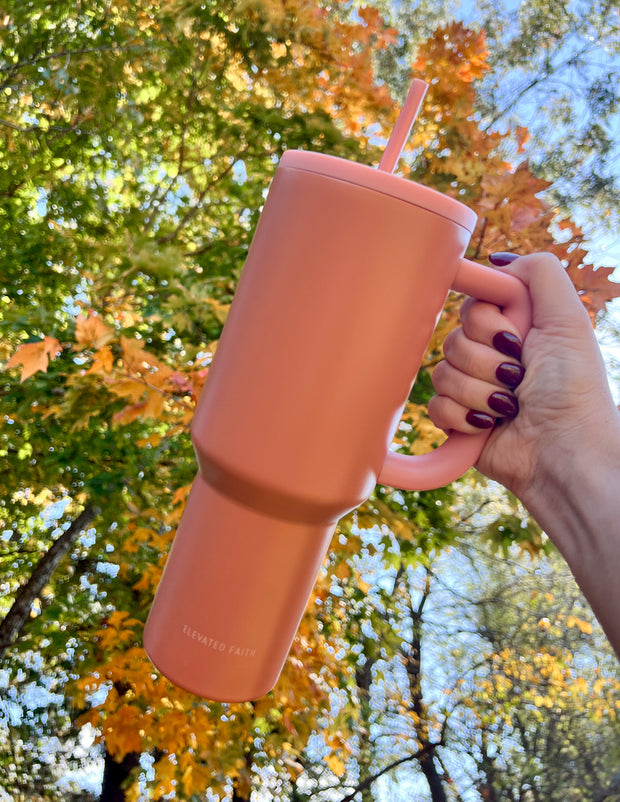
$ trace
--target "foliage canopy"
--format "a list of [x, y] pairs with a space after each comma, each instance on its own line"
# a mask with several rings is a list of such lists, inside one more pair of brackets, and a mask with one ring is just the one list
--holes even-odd
[[[206, 792], [248, 800], [252, 785], [267, 779], [298, 800], [309, 785], [367, 791], [378, 776], [373, 760], [370, 693], [382, 684], [376, 666], [396, 658], [407, 682], [385, 705], [408, 722], [400, 737], [408, 761], [417, 760], [433, 794], [448, 783], [439, 760], [444, 736], [440, 721], [423, 697], [420, 664], [422, 606], [414, 598], [411, 571], [424, 569], [430, 582], [433, 557], [455, 539], [454, 487], [426, 494], [402, 494], [383, 488], [341, 524], [279, 684], [272, 693], [250, 705], [210, 704], [176, 688], [153, 669], [140, 646], [142, 627], [196, 468], [187, 429], [219, 338], [270, 178], [284, 149], [307, 148], [374, 164], [397, 113], [387, 85], [377, 80], [373, 56], [398, 46], [398, 34], [372, 6], [352, 10], [344, 1], [318, 5], [304, 0], [161, 0], [31, 0], [6, 4], [0, 22], [0, 234], [0, 308], [3, 414], [0, 435], [2, 610], [0, 649], [4, 655], [7, 741], [0, 741], [3, 781], [19, 798], [54, 797], [62, 760], [45, 762], [31, 741], [54, 733], [68, 766], [77, 730], [91, 726], [106, 755], [104, 789], [122, 784], [127, 799], [193, 798]], [[475, 87], [490, 67], [485, 34], [453, 22], [419, 43], [411, 71], [432, 84], [401, 171], [466, 202], [480, 214], [469, 256], [482, 260], [496, 250], [552, 250], [562, 259], [594, 319], [617, 292], [607, 269], [588, 266], [580, 229], [539, 197], [549, 183], [532, 175], [527, 162], [507, 163], [504, 147], [510, 140], [525, 154], [526, 131], [488, 132], [478, 122]], [[456, 324], [458, 297], [447, 304], [396, 438], [403, 450], [429, 449], [440, 437], [424, 415], [431, 371], [446, 331]], [[498, 538], [536, 552], [543, 541], [535, 526], [498, 528]], [[363, 572], [360, 554], [391, 578], [389, 590]], [[36, 688], [52, 701], [19, 708], [20, 692]]]

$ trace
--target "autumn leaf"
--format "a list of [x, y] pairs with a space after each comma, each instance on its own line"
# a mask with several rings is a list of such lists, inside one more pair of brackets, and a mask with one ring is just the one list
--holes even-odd
[[21, 363], [22, 367], [20, 382], [24, 382], [25, 380], [39, 371], [47, 371], [49, 360], [55, 358], [63, 350], [58, 340], [54, 337], [46, 336], [41, 341], [20, 345], [16, 351], [8, 361], [5, 366], [5, 368], [15, 367]]
[[576, 617], [577, 616], [569, 615], [566, 620], [566, 624], [568, 628], [576, 627], [584, 634], [592, 634], [592, 626], [589, 622]]
[[599, 312], [604, 310], [609, 301], [620, 296], [620, 283], [610, 280], [614, 272], [614, 268], [601, 267], [595, 268], [591, 265], [570, 265], [567, 271], [584, 304], [588, 310], [593, 320]]
[[331, 754], [326, 759], [326, 763], [330, 769], [336, 776], [341, 777], [344, 773], [346, 769], [345, 763], [341, 758], [334, 754]]
[[119, 761], [129, 753], [141, 751], [143, 738], [139, 733], [144, 730], [146, 718], [135, 706], [124, 705], [109, 716], [103, 729], [103, 736], [108, 752]]
[[181, 503], [185, 503], [191, 487], [191, 483], [190, 485], [184, 485], [177, 488], [174, 493], [172, 499], [172, 504], [175, 505]]
[[115, 335], [114, 330], [105, 325], [100, 317], [90, 309], [88, 316], [78, 315], [76, 319], [76, 329], [74, 350], [79, 351], [89, 348], [96, 350], [102, 349]]
[[168, 386], [170, 377], [173, 373], [172, 369], [162, 363], [152, 354], [142, 348], [138, 340], [121, 337], [121, 345], [123, 353], [123, 361], [127, 373], [133, 376], [143, 377], [149, 384], [160, 389]]
[[86, 372], [86, 374], [109, 374], [112, 370], [114, 362], [114, 356], [112, 351], [109, 346], [105, 345], [97, 350], [93, 356], [93, 361], [91, 367]]

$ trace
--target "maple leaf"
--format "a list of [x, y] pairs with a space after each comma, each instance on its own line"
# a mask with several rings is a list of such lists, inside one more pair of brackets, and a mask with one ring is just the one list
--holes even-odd
[[78, 315], [76, 319], [76, 345], [73, 346], [74, 350], [79, 351], [89, 348], [99, 350], [114, 338], [114, 331], [104, 323], [100, 317], [90, 310], [88, 316]]
[[112, 370], [114, 362], [114, 356], [109, 346], [105, 345], [96, 351], [93, 357], [93, 362], [86, 374], [101, 373], [109, 374]]
[[116, 759], [120, 761], [129, 753], [142, 751], [142, 737], [139, 732], [144, 731], [144, 723], [147, 717], [134, 707], [126, 705], [110, 715], [103, 730], [103, 735], [108, 752]]
[[601, 267], [595, 268], [591, 265], [579, 265], [571, 264], [566, 270], [571, 279], [590, 315], [592, 321], [599, 312], [603, 311], [609, 301], [620, 296], [620, 283], [609, 280], [614, 272], [614, 268]]
[[121, 410], [115, 413], [112, 418], [113, 423], [125, 425], [144, 417], [147, 405], [147, 401], [144, 401], [128, 405]]
[[27, 343], [20, 345], [16, 351], [6, 363], [5, 368], [15, 367], [21, 364], [22, 368], [20, 382], [24, 382], [25, 380], [39, 371], [47, 371], [49, 360], [55, 358], [62, 351], [62, 347], [56, 338], [47, 336], [37, 342]]
[[147, 378], [149, 384], [160, 389], [164, 388], [168, 389], [168, 381], [170, 376], [173, 372], [172, 369], [162, 363], [152, 354], [141, 348], [139, 341], [130, 339], [125, 337], [121, 337], [121, 344], [123, 352], [123, 361], [128, 374]]

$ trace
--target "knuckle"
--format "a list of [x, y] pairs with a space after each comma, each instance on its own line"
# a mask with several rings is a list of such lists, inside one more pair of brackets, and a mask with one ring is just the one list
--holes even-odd
[[438, 363], [432, 373], [431, 379], [434, 387], [437, 392], [441, 392], [439, 388], [443, 385], [445, 373], [449, 366], [446, 361], [442, 361]]
[[472, 376], [478, 376], [480, 370], [479, 363], [480, 344], [474, 342], [467, 337], [463, 329], [459, 328], [452, 331], [446, 338], [444, 345], [444, 354], [448, 362], [455, 368], [465, 374]]
[[455, 358], [459, 350], [459, 341], [463, 334], [463, 330], [460, 327], [453, 330], [448, 333], [444, 340], [443, 347], [443, 351], [444, 355], [448, 361], [453, 361]]
[[434, 425], [441, 429], [445, 429], [450, 428], [450, 424], [451, 422], [446, 410], [446, 399], [440, 395], [436, 395], [429, 400], [428, 407], [428, 413], [430, 418]]
[[445, 361], [436, 366], [432, 379], [435, 389], [441, 395], [450, 397], [457, 400], [464, 397], [464, 384], [467, 377], [458, 370], [452, 367], [449, 363]]

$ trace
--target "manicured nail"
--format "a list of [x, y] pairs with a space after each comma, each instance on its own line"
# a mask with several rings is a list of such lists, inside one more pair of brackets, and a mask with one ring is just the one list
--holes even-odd
[[486, 401], [491, 409], [500, 414], [507, 417], [514, 417], [518, 414], [519, 408], [516, 398], [506, 393], [500, 392], [493, 392]]
[[525, 369], [520, 365], [505, 362], [500, 364], [497, 368], [495, 374], [497, 379], [503, 384], [512, 389], [514, 389], [520, 385], [525, 375]]
[[474, 410], [469, 410], [466, 416], [466, 420], [468, 424], [481, 429], [488, 429], [493, 427], [495, 422], [495, 418], [489, 414]]
[[494, 265], [500, 267], [508, 265], [520, 257], [516, 254], [508, 252], [499, 252], [492, 254], [488, 257], [490, 262]]
[[495, 334], [492, 341], [494, 348], [501, 353], [519, 360], [521, 359], [522, 351], [522, 345], [520, 339], [511, 332], [502, 331]]

